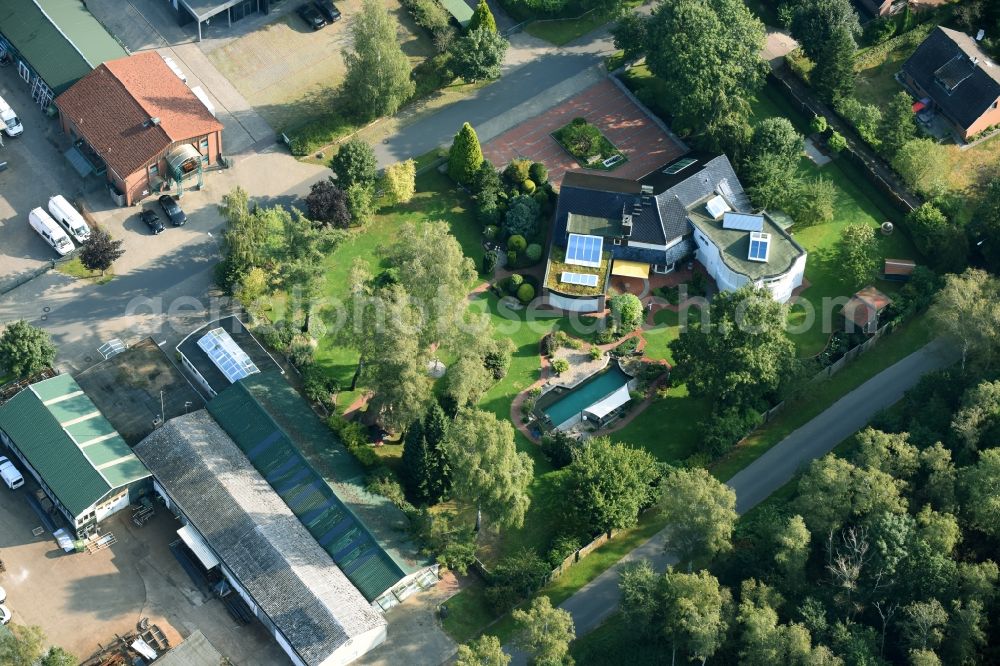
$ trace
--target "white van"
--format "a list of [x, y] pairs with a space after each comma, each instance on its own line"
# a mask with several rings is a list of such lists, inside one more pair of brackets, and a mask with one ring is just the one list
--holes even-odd
[[90, 236], [90, 230], [80, 213], [76, 209], [63, 195], [55, 195], [48, 200], [48, 210], [52, 217], [77, 241], [82, 243], [88, 240]]
[[64, 256], [71, 252], [74, 248], [73, 244], [69, 237], [55, 221], [40, 206], [29, 212], [29, 222], [31, 226], [60, 256]]
[[0, 127], [7, 135], [12, 137], [20, 135], [23, 131], [23, 126], [13, 110], [7, 102], [0, 96]]
[[0, 456], [0, 476], [7, 487], [13, 490], [19, 488], [24, 485], [24, 480], [21, 474], [6, 457]]

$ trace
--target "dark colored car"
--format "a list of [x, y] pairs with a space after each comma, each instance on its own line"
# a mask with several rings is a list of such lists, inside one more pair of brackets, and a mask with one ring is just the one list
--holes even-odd
[[150, 230], [155, 235], [164, 231], [164, 227], [156, 213], [150, 209], [145, 209], [140, 214], [140, 219]]
[[314, 0], [313, 4], [319, 12], [325, 18], [328, 23], [333, 23], [339, 21], [341, 18], [341, 12], [331, 0]]
[[186, 223], [187, 219], [186, 215], [173, 197], [165, 194], [160, 196], [158, 200], [160, 205], [170, 221], [175, 226], [182, 226]]
[[311, 27], [315, 30], [319, 30], [326, 25], [326, 21], [313, 4], [306, 3], [298, 7], [296, 11], [299, 16]]

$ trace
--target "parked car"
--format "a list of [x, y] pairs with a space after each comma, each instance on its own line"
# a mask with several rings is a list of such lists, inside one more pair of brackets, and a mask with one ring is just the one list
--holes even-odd
[[4, 605], [0, 604], [0, 625], [7, 625], [11, 620], [12, 614], [9, 608]]
[[333, 23], [339, 21], [341, 18], [341, 12], [331, 0], [314, 0], [313, 4], [319, 12], [325, 18], [328, 23]]
[[307, 3], [298, 7], [296, 11], [299, 16], [311, 27], [315, 30], [319, 30], [327, 24], [326, 21], [313, 4]]
[[0, 587], [0, 604], [4, 604], [6, 600], [6, 593], [3, 587]]
[[0, 456], [0, 477], [8, 488], [12, 490], [19, 488], [24, 485], [24, 480], [22, 475], [6, 457]]
[[182, 226], [186, 223], [187, 219], [186, 215], [174, 198], [165, 194], [160, 196], [158, 200], [161, 207], [173, 226]]
[[145, 209], [140, 214], [140, 219], [150, 230], [155, 235], [164, 231], [164, 227], [156, 213], [150, 209]]

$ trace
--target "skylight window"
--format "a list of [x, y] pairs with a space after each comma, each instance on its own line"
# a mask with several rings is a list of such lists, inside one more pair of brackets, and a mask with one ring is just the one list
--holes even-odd
[[764, 263], [768, 261], [770, 238], [770, 233], [754, 232], [750, 232], [750, 243], [748, 256], [748, 260]]
[[600, 266], [603, 243], [603, 238], [599, 236], [569, 234], [566, 256], [566, 263], [571, 264], [596, 268]]

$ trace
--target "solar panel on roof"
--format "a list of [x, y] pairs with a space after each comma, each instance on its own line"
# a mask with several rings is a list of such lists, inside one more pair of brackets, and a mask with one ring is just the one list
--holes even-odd
[[596, 287], [598, 283], [598, 275], [577, 273], [573, 272], [561, 272], [560, 281], [564, 283], [571, 284], [593, 287]]
[[250, 358], [239, 346], [224, 329], [220, 327], [212, 330], [198, 340], [198, 345], [209, 357], [231, 384], [247, 376], [259, 372], [259, 370]]
[[693, 158], [684, 158], [666, 168], [661, 172], [667, 175], [674, 175], [685, 169], [695, 163], [697, 160]]
[[732, 209], [721, 195], [717, 195], [711, 199], [706, 203], [706, 208], [713, 219], [718, 219], [720, 215], [722, 215], [732, 210]]
[[767, 262], [768, 254], [769, 250], [770, 234], [757, 232], [751, 232], [750, 237], [750, 243], [748, 259], [752, 261], [763, 262]]
[[725, 229], [756, 232], [761, 232], [763, 228], [763, 216], [740, 213], [726, 212], [723, 217], [723, 228]]
[[601, 262], [601, 256], [603, 245], [603, 238], [598, 236], [583, 235], [577, 234], [569, 234], [566, 255], [566, 263], [571, 264], [592, 267], [599, 267]]

